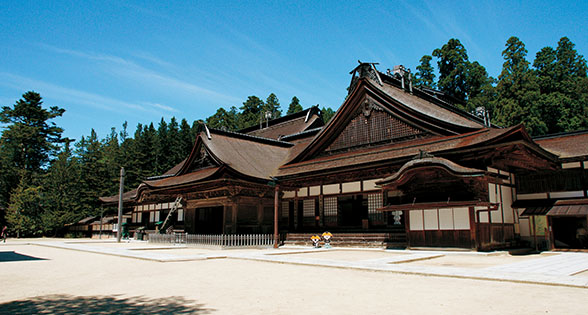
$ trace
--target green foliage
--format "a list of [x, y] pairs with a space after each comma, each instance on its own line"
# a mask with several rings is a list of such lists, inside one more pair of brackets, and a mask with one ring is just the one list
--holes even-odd
[[0, 115], [0, 122], [9, 125], [2, 133], [3, 143], [3, 153], [9, 155], [9, 162], [15, 167], [19, 169], [30, 170], [35, 172], [48, 164], [51, 155], [57, 147], [55, 145], [62, 142], [61, 136], [63, 129], [54, 125], [48, 124], [48, 121], [54, 118], [62, 116], [65, 110], [54, 105], [48, 110], [42, 107], [43, 102], [41, 96], [35, 92], [31, 91], [23, 94], [22, 98], [15, 103], [13, 107], [3, 106]]
[[240, 118], [238, 113], [236, 107], [233, 106], [228, 112], [223, 108], [219, 108], [215, 114], [211, 116], [206, 119], [206, 124], [213, 128], [227, 130], [231, 131], [235, 131], [239, 129], [239, 120]]
[[547, 131], [546, 124], [542, 121], [540, 108], [538, 107], [539, 95], [540, 97], [537, 81], [529, 67], [529, 63], [526, 59], [527, 51], [523, 42], [516, 37], [511, 37], [507, 41], [505, 50], [502, 53], [504, 60], [502, 71], [498, 78], [499, 80], [496, 89], [498, 100], [495, 111], [494, 120], [497, 124], [504, 126], [512, 126], [523, 123], [531, 134], [542, 134]]
[[73, 156], [68, 141], [63, 149], [52, 163], [43, 181], [42, 189], [44, 206], [41, 215], [41, 223], [44, 234], [50, 234], [55, 235], [67, 224], [72, 224], [84, 218], [84, 213], [80, 210], [85, 207], [78, 198], [82, 193], [82, 188], [79, 184], [81, 181], [82, 175], [79, 160]]
[[329, 107], [322, 107], [321, 111], [323, 119], [323, 120], [325, 123], [325, 124], [329, 122], [331, 118], [335, 115], [335, 111]]
[[433, 56], [438, 57], [438, 66], [440, 75], [437, 84], [437, 86], [441, 91], [463, 103], [465, 103], [468, 91], [467, 86], [468, 54], [465, 48], [458, 39], [450, 39], [447, 44], [433, 51]]
[[38, 186], [33, 186], [27, 187], [20, 185], [12, 192], [10, 199], [10, 203], [6, 215], [6, 219], [10, 233], [15, 233], [20, 236], [37, 236], [43, 233], [42, 221], [41, 220], [43, 198], [41, 194], [41, 188]]
[[[45, 109], [41, 97], [38, 93], [31, 91], [23, 94], [22, 99], [18, 100], [12, 107], [4, 106], [0, 112], [0, 122], [6, 124], [0, 138], [0, 208], [4, 208], [12, 204], [9, 200], [14, 196], [13, 192], [17, 187], [21, 187], [21, 194], [30, 186], [38, 186], [41, 175], [45, 173], [47, 166], [60, 143], [64, 141], [61, 137], [63, 130], [53, 123], [49, 123], [52, 119], [62, 116], [65, 110], [55, 106]], [[23, 221], [20, 227], [34, 226], [38, 225], [30, 225]]]
[[435, 77], [434, 68], [431, 64], [432, 57], [428, 55], [424, 55], [420, 60], [420, 65], [416, 67], [417, 71], [415, 74], [414, 81], [415, 86], [422, 87], [435, 88], [436, 84], [435, 83]]
[[288, 108], [287, 113], [287, 115], [296, 113], [304, 110], [300, 103], [298, 98], [295, 96], [293, 96]]
[[271, 113], [272, 120], [273, 119], [281, 117], [280, 103], [277, 97], [274, 93], [269, 93], [271, 94], [267, 97], [266, 101], [262, 107], [262, 112], [264, 113], [268, 112]]
[[241, 108], [241, 112], [240, 116], [239, 127], [241, 129], [253, 126], [259, 124], [262, 117], [263, 112], [262, 111], [264, 106], [264, 102], [256, 96], [249, 96], [247, 100], [243, 104]]

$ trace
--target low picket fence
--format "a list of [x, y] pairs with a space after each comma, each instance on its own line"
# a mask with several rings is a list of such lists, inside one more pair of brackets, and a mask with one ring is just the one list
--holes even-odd
[[180, 245], [204, 247], [224, 248], [267, 247], [273, 246], [274, 242], [274, 235], [270, 234], [255, 234], [233, 235], [222, 234], [218, 235], [198, 235], [183, 233], [168, 234], [150, 233], [148, 235], [148, 243], [161, 244]]

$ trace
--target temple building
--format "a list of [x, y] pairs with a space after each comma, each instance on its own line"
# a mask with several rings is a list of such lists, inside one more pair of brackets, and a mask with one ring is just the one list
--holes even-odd
[[[413, 87], [403, 66], [384, 73], [376, 70], [376, 64], [361, 63], [353, 70], [347, 97], [332, 119], [325, 123], [318, 107], [272, 120], [261, 121], [259, 125], [236, 132], [218, 130], [202, 125], [191, 153], [185, 160], [164, 174], [145, 180], [134, 190], [123, 195], [130, 217], [131, 230], [141, 227], [153, 231], [156, 222], [165, 221], [166, 230], [197, 234], [228, 234], [273, 233], [276, 221], [280, 234], [286, 242], [309, 238], [312, 233], [333, 232], [335, 240], [348, 238], [360, 243], [402, 247], [437, 246], [485, 249], [515, 246], [526, 240], [534, 245], [578, 247], [568, 230], [576, 231], [576, 225], [585, 225], [588, 217], [587, 184], [588, 133], [532, 139], [522, 125], [506, 128], [491, 125], [488, 120], [459, 110], [450, 98], [437, 91]], [[584, 145], [569, 151], [568, 145], [580, 138]], [[544, 226], [545, 244], [539, 244], [539, 225]], [[100, 198], [106, 205], [113, 204], [118, 196]], [[179, 209], [168, 216], [172, 208]]]

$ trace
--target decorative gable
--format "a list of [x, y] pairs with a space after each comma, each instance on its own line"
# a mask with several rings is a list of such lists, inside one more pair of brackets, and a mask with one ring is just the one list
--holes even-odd
[[355, 147], [360, 147], [368, 145], [374, 145], [386, 143], [398, 142], [410, 139], [418, 138], [427, 136], [429, 133], [411, 125], [392, 115], [372, 100], [367, 98], [354, 114], [353, 117], [337, 138], [329, 145], [325, 151], [327, 153]]
[[217, 162], [212, 158], [206, 149], [204, 145], [200, 145], [200, 146], [192, 161], [187, 173], [195, 172], [195, 171], [206, 168], [215, 166], [219, 166]]

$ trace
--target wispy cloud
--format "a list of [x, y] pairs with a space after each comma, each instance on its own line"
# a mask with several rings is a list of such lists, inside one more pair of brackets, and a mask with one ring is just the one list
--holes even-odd
[[157, 108], [162, 109], [168, 112], [178, 112], [178, 110], [172, 107], [165, 105], [157, 103], [146, 103], [144, 104], [155, 108]]
[[13, 74], [4, 72], [0, 72], [0, 85], [22, 91], [33, 89], [41, 93], [44, 97], [48, 97], [65, 102], [84, 105], [108, 111], [127, 114], [129, 112], [138, 111], [154, 113], [158, 114], [161, 111], [157, 111], [152, 107], [174, 111], [173, 108], [161, 105], [156, 107], [152, 104], [144, 104], [119, 100], [87, 92], [69, 88], [38, 80], [27, 78]]
[[[175, 92], [188, 94], [192, 97], [214, 99], [225, 102], [235, 102], [241, 100], [233, 96], [221, 93], [175, 77], [143, 67], [134, 61], [117, 56], [59, 48], [44, 44], [39, 45], [53, 52], [106, 63], [104, 64], [103, 70], [114, 74], [118, 77], [125, 77], [134, 82], [140, 82], [145, 85], [156, 87], [165, 88], [166, 93], [171, 90]], [[163, 61], [147, 54], [143, 54], [140, 58], [171, 68], [175, 67], [174, 65]]]

